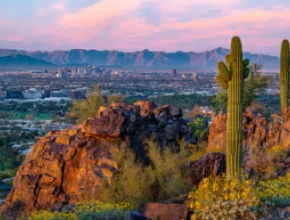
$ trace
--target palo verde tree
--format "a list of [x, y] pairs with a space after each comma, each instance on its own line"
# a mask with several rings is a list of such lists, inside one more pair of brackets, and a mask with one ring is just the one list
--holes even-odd
[[249, 73], [249, 68], [247, 67], [249, 64], [249, 59], [243, 60], [242, 44], [239, 37], [236, 36], [232, 38], [231, 45], [231, 49], [230, 54], [225, 57], [226, 65], [223, 61], [218, 62], [217, 66], [219, 71], [215, 78], [217, 82], [223, 89], [227, 89], [228, 96], [227, 113], [227, 128], [226, 133], [227, 137], [226, 144], [226, 175], [228, 180], [234, 179], [239, 177], [241, 168], [241, 159], [242, 137], [242, 122], [243, 118], [242, 113], [243, 93], [244, 83], [244, 79], [248, 77]]

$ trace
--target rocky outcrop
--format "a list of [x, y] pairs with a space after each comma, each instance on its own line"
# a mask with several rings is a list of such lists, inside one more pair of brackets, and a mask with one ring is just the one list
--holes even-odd
[[[244, 114], [243, 125], [244, 136], [243, 141], [243, 146], [246, 151], [250, 146], [261, 147], [270, 147], [278, 145], [288, 148], [290, 147], [290, 108], [287, 109], [286, 114], [284, 118], [278, 115], [272, 115], [272, 120], [268, 121], [267, 118], [251, 109], [252, 108], [247, 108]], [[227, 118], [225, 114], [219, 113], [214, 119], [210, 127], [208, 143], [208, 148], [219, 148], [224, 149], [226, 144], [226, 122]]]
[[216, 176], [221, 174], [226, 171], [225, 170], [225, 154], [220, 152], [215, 152], [211, 153], [208, 153], [202, 156], [191, 164], [191, 169], [192, 175], [196, 178], [193, 180], [195, 185], [199, 183], [204, 177], [208, 177], [212, 175]]
[[187, 122], [182, 119], [182, 112], [177, 108], [169, 105], [158, 108], [152, 104], [147, 102], [131, 105], [116, 104], [106, 108], [102, 108], [98, 117], [87, 120], [84, 124], [72, 127], [63, 131], [51, 131], [44, 137], [40, 139], [27, 156], [24, 162], [17, 173], [13, 183], [13, 187], [0, 211], [4, 215], [6, 219], [14, 219], [21, 212], [29, 212], [37, 210], [54, 208], [55, 209], [61, 208], [65, 204], [72, 204], [93, 199], [97, 199], [99, 194], [98, 186], [104, 177], [111, 179], [118, 168], [118, 164], [110, 158], [110, 148], [131, 147], [138, 155], [142, 155], [143, 151], [143, 141], [148, 138], [153, 136], [159, 142], [161, 146], [169, 146], [175, 142], [177, 138], [188, 135], [188, 131]]
[[[276, 115], [272, 115], [272, 119], [268, 121], [264, 116], [254, 111], [250, 107], [244, 112], [243, 129], [244, 133], [243, 140], [243, 170], [250, 175], [253, 175], [263, 177], [266, 175], [269, 177], [274, 177], [285, 174], [290, 171], [290, 155], [287, 151], [290, 147], [290, 108], [287, 109], [285, 116]], [[227, 116], [220, 113], [213, 121], [210, 128], [208, 147], [211, 148], [219, 148], [225, 151], [226, 141], [226, 124]], [[286, 152], [279, 156], [273, 154], [269, 154], [268, 151], [275, 146]], [[216, 163], [218, 160], [215, 160]]]

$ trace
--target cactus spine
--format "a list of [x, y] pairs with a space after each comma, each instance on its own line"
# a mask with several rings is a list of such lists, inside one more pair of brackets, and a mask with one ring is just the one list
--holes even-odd
[[217, 82], [222, 88], [227, 89], [228, 93], [227, 120], [227, 128], [226, 133], [227, 137], [226, 144], [226, 175], [229, 180], [239, 177], [241, 168], [241, 163], [242, 135], [243, 131], [242, 122], [243, 118], [242, 113], [242, 101], [243, 95], [244, 79], [248, 76], [249, 72], [248, 66], [250, 61], [247, 59], [243, 60], [242, 45], [239, 37], [236, 36], [232, 38], [230, 54], [225, 57], [226, 63], [220, 61], [217, 65], [219, 72], [215, 77]]
[[288, 40], [283, 40], [281, 48], [280, 65], [280, 94], [281, 112], [283, 113], [288, 106], [289, 90], [289, 44]]

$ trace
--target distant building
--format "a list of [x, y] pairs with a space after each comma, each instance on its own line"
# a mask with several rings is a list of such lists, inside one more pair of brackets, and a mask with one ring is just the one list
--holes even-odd
[[93, 71], [94, 69], [92, 65], [89, 65], [85, 68], [84, 73], [85, 74], [89, 75], [93, 74]]
[[43, 96], [44, 92], [42, 91], [37, 91], [36, 89], [32, 88], [28, 90], [26, 90], [22, 92], [23, 94], [24, 99], [38, 99], [43, 98]]
[[6, 92], [1, 90], [0, 91], [0, 99], [5, 99], [6, 95]]
[[23, 99], [23, 96], [22, 91], [18, 90], [8, 90], [6, 93], [6, 98], [9, 99]]
[[65, 69], [60, 70], [62, 69], [59, 69], [56, 75], [56, 77], [61, 78], [62, 78], [66, 79], [70, 77], [71, 73], [71, 71], [67, 68], [63, 68]]
[[43, 98], [49, 98], [51, 93], [51, 90], [49, 89], [45, 89], [43, 94]]
[[192, 76], [193, 81], [196, 82], [198, 81], [198, 74], [197, 73], [193, 73]]
[[68, 96], [68, 92], [64, 90], [59, 90], [61, 91], [52, 91], [51, 93], [51, 97], [59, 98], [66, 97]]
[[177, 77], [177, 70], [176, 69], [172, 69], [172, 75], [173, 77]]
[[86, 96], [86, 88], [79, 88], [81, 89], [77, 89], [70, 91], [68, 91], [67, 96], [68, 98], [75, 99], [84, 99]]

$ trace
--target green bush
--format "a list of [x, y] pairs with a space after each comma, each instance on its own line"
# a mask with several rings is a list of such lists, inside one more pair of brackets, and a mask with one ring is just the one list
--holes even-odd
[[167, 147], [166, 148], [162, 148], [157, 145], [155, 141], [151, 140], [147, 142], [148, 149], [147, 150], [148, 163], [147, 165], [137, 160], [135, 154], [132, 149], [127, 148], [115, 149], [111, 150], [111, 154], [114, 160], [116, 160], [118, 165], [118, 171], [113, 179], [105, 181], [101, 186], [101, 201], [106, 202], [128, 202], [135, 208], [139, 208], [148, 201], [164, 201], [173, 197], [178, 196], [189, 191], [191, 187], [190, 175], [188, 167], [190, 153], [182, 145], [178, 152], [173, 152], [173, 150]]
[[124, 98], [121, 96], [114, 94], [110, 94], [106, 96], [103, 95], [101, 89], [97, 86], [96, 85], [95, 90], [92, 94], [88, 94], [86, 95], [86, 99], [82, 100], [73, 100], [73, 103], [71, 108], [66, 116], [66, 118], [70, 121], [76, 121], [79, 123], [81, 123], [91, 117], [95, 117], [98, 115], [100, 107], [109, 104], [109, 105], [113, 103], [114, 102], [123, 102]]
[[126, 211], [131, 209], [130, 204], [126, 203], [121, 203], [117, 204], [113, 203], [102, 203], [97, 201], [85, 204], [77, 204], [75, 208], [69, 213], [42, 211], [28, 214], [28, 220], [88, 220], [92, 219], [97, 220], [106, 220], [110, 219], [115, 220], [123, 220], [125, 215]]
[[12, 176], [10, 175], [12, 170], [15, 172], [16, 169], [21, 165], [23, 161], [25, 156], [20, 153], [18, 149], [13, 148], [11, 144], [8, 144], [5, 140], [5, 143], [2, 142], [2, 140], [0, 140], [0, 144], [3, 143], [3, 145], [0, 145], [0, 171], [5, 171], [6, 174], [9, 169], [9, 173], [10, 177]]
[[4, 179], [13, 177], [14, 173], [15, 172], [7, 171], [0, 171], [0, 180], [3, 180]]
[[206, 117], [202, 117], [200, 116], [195, 118], [188, 124], [188, 125], [193, 137], [197, 140], [199, 141], [203, 140], [207, 140], [209, 133], [208, 123], [208, 119]]
[[266, 205], [272, 206], [276, 206], [281, 207], [290, 205], [290, 173], [289, 173], [284, 177], [278, 177], [278, 178], [259, 182], [256, 188], [256, 192], [257, 194]]

